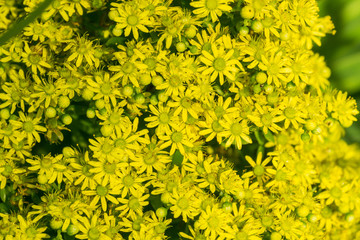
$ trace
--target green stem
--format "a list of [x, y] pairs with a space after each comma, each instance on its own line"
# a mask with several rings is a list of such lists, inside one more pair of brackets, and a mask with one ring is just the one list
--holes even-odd
[[39, 5], [37, 9], [36, 9], [31, 13], [26, 16], [26, 17], [15, 24], [3, 34], [0, 38], [0, 47], [4, 44], [9, 40], [19, 34], [26, 26], [32, 22], [44, 12], [46, 8], [50, 5], [53, 0], [45, 0], [40, 4]]

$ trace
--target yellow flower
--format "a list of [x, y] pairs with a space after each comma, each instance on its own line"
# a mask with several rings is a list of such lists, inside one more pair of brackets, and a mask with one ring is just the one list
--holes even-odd
[[54, 203], [49, 204], [49, 208], [48, 213], [53, 217], [57, 217], [63, 220], [62, 231], [66, 231], [66, 230], [70, 224], [79, 225], [79, 221], [81, 221], [82, 217], [81, 215], [84, 213], [89, 214], [86, 208], [87, 204], [81, 202], [81, 201], [77, 200], [73, 202], [69, 201], [58, 201]]
[[115, 28], [124, 29], [125, 37], [126, 37], [132, 32], [135, 39], [137, 40], [139, 37], [138, 29], [143, 32], [149, 32], [148, 27], [152, 27], [153, 23], [149, 18], [149, 11], [143, 9], [139, 9], [138, 6], [127, 3], [121, 3], [123, 4], [115, 3], [111, 3], [112, 6], [117, 7], [110, 10], [117, 11], [117, 16], [112, 19], [117, 23]]
[[62, 154], [57, 155], [53, 158], [50, 153], [45, 156], [34, 156], [33, 159], [27, 159], [26, 161], [31, 164], [31, 166], [27, 168], [32, 171], [34, 171], [40, 176], [44, 176], [46, 180], [44, 181], [47, 182], [51, 183], [53, 182], [57, 179], [58, 175], [54, 168], [66, 170], [66, 167], [58, 163], [63, 158]]
[[234, 142], [237, 148], [237, 149], [241, 150], [243, 143], [244, 140], [246, 144], [247, 143], [252, 143], [252, 140], [249, 135], [249, 128], [247, 120], [243, 120], [240, 118], [230, 118], [226, 116], [225, 116], [223, 121], [220, 121], [220, 123], [224, 128], [224, 129], [220, 134], [221, 137], [225, 137], [227, 139], [225, 145], [226, 149], [227, 148], [231, 146]]
[[174, 215], [174, 218], [178, 218], [181, 215], [184, 222], [188, 222], [188, 219], [193, 219], [198, 213], [197, 214], [196, 203], [195, 190], [193, 189], [188, 190], [184, 189], [181, 189], [180, 192], [176, 190], [171, 194], [170, 202], [172, 205], [170, 208]]
[[149, 128], [153, 128], [156, 127], [156, 133], [158, 134], [165, 133], [165, 132], [170, 130], [170, 126], [174, 125], [173, 120], [174, 120], [173, 113], [174, 112], [170, 111], [172, 109], [168, 106], [165, 106], [161, 103], [158, 104], [158, 109], [154, 106], [150, 104], [149, 107], [153, 115], [145, 118], [144, 120], [147, 122], [150, 122], [145, 125]]
[[185, 85], [187, 79], [187, 75], [176, 69], [169, 69], [169, 71], [166, 71], [164, 75], [164, 82], [155, 87], [157, 90], [161, 90], [165, 89], [165, 94], [168, 96], [178, 96], [180, 92], [181, 93], [184, 92], [186, 88]]
[[286, 83], [290, 81], [289, 80], [286, 74], [287, 74], [291, 73], [292, 69], [288, 67], [289, 61], [282, 51], [277, 49], [274, 45], [274, 48], [270, 50], [272, 51], [267, 51], [266, 55], [262, 55], [261, 57], [261, 61], [259, 64], [259, 68], [264, 71], [266, 71], [268, 76], [267, 81], [268, 85], [274, 82], [275, 86], [279, 87], [282, 83]]
[[115, 188], [117, 192], [121, 195], [121, 198], [124, 198], [129, 195], [136, 195], [137, 192], [143, 192], [145, 189], [142, 183], [146, 180], [148, 180], [140, 175], [139, 176], [140, 173], [134, 171], [132, 167], [128, 165], [119, 169], [119, 179], [116, 184]]
[[290, 126], [290, 122], [296, 130], [299, 128], [299, 124], [305, 124], [306, 121], [304, 119], [306, 118], [307, 114], [303, 106], [304, 102], [298, 97], [285, 97], [282, 100], [280, 104], [282, 109], [283, 109], [282, 113], [279, 117], [283, 120], [285, 120], [284, 124], [284, 128], [286, 129]]
[[181, 11], [174, 10], [177, 8], [168, 8], [166, 13], [163, 13], [159, 20], [158, 20], [161, 24], [160, 26], [156, 26], [156, 30], [162, 33], [158, 41], [157, 45], [157, 49], [162, 49], [163, 47], [163, 42], [165, 39], [165, 45], [166, 49], [169, 49], [174, 39], [178, 38], [181, 39], [181, 35], [182, 29], [183, 29], [185, 24], [184, 23], [179, 16], [181, 12]]
[[267, 134], [269, 129], [270, 130], [275, 133], [282, 130], [283, 129], [276, 124], [276, 123], [281, 121], [283, 117], [279, 116], [280, 112], [280, 109], [273, 109], [267, 106], [260, 106], [257, 102], [255, 105], [257, 112], [254, 112], [248, 115], [248, 117], [256, 126], [261, 127], [265, 135], [266, 134]]
[[112, 195], [118, 195], [118, 190], [108, 184], [104, 185], [98, 184], [100, 185], [97, 185], [95, 190], [88, 190], [82, 191], [82, 194], [86, 196], [92, 196], [92, 199], [90, 203], [90, 207], [96, 207], [100, 199], [102, 209], [105, 213], [107, 210], [107, 202], [109, 201], [115, 204], [119, 203], [115, 197]]
[[248, 171], [242, 175], [242, 178], [250, 178], [255, 177], [259, 183], [261, 185], [269, 179], [269, 175], [268, 170], [272, 168], [271, 166], [266, 166], [272, 159], [271, 157], [267, 157], [263, 162], [262, 159], [263, 155], [262, 152], [259, 152], [256, 159], [256, 163], [250, 156], [246, 155], [245, 157], [246, 161], [250, 164], [253, 169], [252, 171]]
[[232, 7], [228, 5], [233, 0], [200, 0], [198, 1], [193, 1], [189, 4], [197, 9], [193, 10], [194, 15], [195, 14], [202, 18], [202, 17], [206, 17], [210, 15], [211, 19], [213, 22], [217, 21], [219, 16], [221, 16], [223, 12], [230, 12], [232, 9]]
[[191, 147], [193, 147], [193, 144], [191, 140], [186, 133], [184, 124], [179, 123], [178, 125], [174, 125], [170, 131], [166, 131], [164, 135], [162, 135], [158, 136], [160, 140], [165, 141], [160, 147], [162, 149], [166, 148], [170, 146], [171, 146], [169, 154], [172, 155], [175, 153], [175, 150], [179, 150], [181, 154], [185, 155], [186, 153], [184, 146]]
[[107, 230], [111, 227], [107, 225], [102, 221], [101, 220], [97, 214], [95, 214], [90, 217], [86, 217], [82, 219], [82, 224], [79, 225], [79, 230], [80, 228], [81, 233], [76, 234], [76, 238], [81, 239], [85, 239], [96, 240], [94, 239], [103, 240], [111, 240], [111, 238], [105, 234]]
[[208, 238], [206, 239], [212, 240], [219, 239], [217, 238], [223, 239], [231, 236], [230, 234], [234, 231], [229, 225], [233, 220], [231, 215], [227, 213], [215, 206], [213, 207], [207, 207], [205, 211], [202, 212], [199, 218], [195, 223], [195, 227], [197, 227], [200, 229], [204, 230], [204, 235]]
[[34, 21], [36, 22], [31, 23], [26, 27], [24, 29], [24, 35], [27, 36], [32, 36], [32, 40], [35, 41], [45, 42], [45, 37], [49, 37], [50, 34], [49, 33], [47, 29], [47, 23], [39, 23], [38, 21]]
[[[82, 1], [77, 0], [73, 0], [69, 2], [67, 2], [67, 7], [74, 10], [70, 12], [75, 12], [75, 10], [77, 11], [79, 15], [83, 15], [83, 8], [87, 9], [87, 10], [91, 8], [90, 1], [88, 0], [80, 0]], [[72, 15], [71, 13], [70, 16]]]
[[119, 79], [121, 79], [121, 83], [123, 87], [129, 83], [129, 80], [136, 87], [140, 87], [138, 79], [139, 77], [139, 71], [145, 70], [147, 67], [147, 65], [135, 59], [128, 59], [124, 58], [120, 59], [118, 58], [120, 65], [110, 66], [108, 71], [115, 72], [115, 74], [111, 79], [115, 81]]
[[174, 111], [173, 115], [176, 116], [180, 115], [181, 112], [181, 118], [183, 122], [187, 122], [188, 118], [188, 115], [190, 115], [197, 120], [198, 116], [196, 106], [193, 101], [193, 95], [192, 90], [188, 89], [184, 92], [180, 92], [178, 97], [177, 95], [172, 97], [173, 101], [169, 101], [167, 105], [174, 109]]
[[114, 141], [109, 138], [99, 137], [97, 137], [96, 140], [92, 139], [88, 139], [91, 145], [89, 146], [90, 150], [92, 150], [94, 154], [93, 157], [95, 158], [108, 160], [110, 162], [118, 161], [121, 157], [121, 153], [120, 149], [116, 148], [114, 145]]
[[27, 170], [20, 168], [22, 167], [17, 166], [16, 162], [8, 157], [7, 156], [5, 161], [6, 152], [2, 152], [0, 155], [2, 159], [0, 162], [0, 189], [5, 190], [5, 187], [8, 179], [11, 181], [16, 181], [16, 180], [20, 175], [25, 173], [26, 171]]
[[[96, 116], [103, 121], [99, 124], [101, 125], [106, 126], [111, 126], [112, 130], [118, 132], [128, 132], [128, 130], [131, 130], [131, 122], [128, 118], [128, 117], [124, 116], [124, 104], [120, 102], [121, 103], [116, 103], [116, 96], [115, 94], [110, 96], [110, 99], [114, 97], [115, 105], [114, 104], [112, 109], [105, 103], [105, 109], [108, 110], [104, 113], [96, 112]], [[110, 94], [118, 92], [114, 85], [114, 91], [110, 92], [112, 93]]]
[[122, 217], [125, 216], [131, 216], [139, 214], [139, 215], [143, 215], [143, 207], [148, 205], [149, 203], [150, 202], [146, 201], [149, 197], [151, 195], [147, 194], [143, 194], [145, 193], [142, 191], [135, 191], [134, 194], [129, 194], [131, 195], [127, 198], [118, 198], [118, 200], [121, 204], [121, 205], [114, 209], [120, 211], [120, 215], [118, 215]]
[[102, 99], [107, 103], [111, 102], [114, 107], [116, 106], [116, 99], [119, 95], [120, 97], [120, 92], [118, 89], [118, 84], [115, 80], [114, 82], [114, 77], [110, 78], [110, 74], [107, 72], [101, 72], [97, 74], [96, 75], [95, 73], [93, 78], [87, 78], [88, 88], [93, 92], [97, 94], [93, 97], [93, 100]]
[[29, 219], [24, 219], [21, 215], [17, 215], [17, 218], [19, 222], [20, 230], [18, 235], [17, 236], [18, 239], [30, 240], [34, 239], [38, 239], [49, 238], [50, 236], [43, 232], [48, 228], [46, 227], [37, 227], [35, 223]]
[[201, 62], [203, 62], [206, 66], [199, 68], [203, 75], [210, 75], [210, 80], [211, 82], [215, 81], [218, 76], [219, 78], [220, 85], [224, 85], [224, 76], [228, 78], [232, 81], [236, 80], [235, 79], [235, 73], [239, 71], [239, 68], [243, 69], [241, 63], [236, 59], [232, 58], [234, 51], [233, 49], [226, 51], [223, 45], [218, 47], [214, 44], [211, 45], [212, 55], [208, 51], [202, 50], [202, 54], [199, 58]]
[[167, 164], [171, 162], [172, 161], [170, 157], [166, 151], [162, 151], [160, 150], [160, 146], [158, 146], [158, 143], [151, 143], [142, 149], [140, 157], [137, 158], [133, 160], [130, 164], [132, 166], [136, 169], [137, 172], [141, 174], [141, 173], [146, 172], [147, 176], [150, 176], [156, 172], [161, 172], [166, 169]]
[[121, 163], [117, 161], [110, 162], [105, 159], [94, 159], [90, 161], [89, 160], [88, 164], [93, 167], [89, 169], [89, 173], [94, 173], [93, 178], [97, 183], [106, 186], [109, 182], [111, 188], [116, 187], [114, 186], [118, 185], [119, 180], [118, 176], [120, 175], [120, 168], [127, 165], [125, 162]]
[[25, 103], [29, 103], [30, 99], [30, 94], [29, 87], [31, 83], [31, 80], [25, 76], [25, 74], [23, 70], [16, 71], [12, 70], [13, 71], [9, 71], [9, 76], [12, 80], [12, 82], [5, 82], [1, 87], [3, 92], [0, 93], [0, 98], [3, 102], [0, 105], [0, 109], [10, 106], [10, 113], [14, 113], [17, 107], [20, 107], [22, 111], [25, 111]]
[[19, 120], [12, 120], [10, 121], [13, 126], [17, 129], [21, 129], [22, 130], [21, 134], [25, 135], [27, 139], [28, 144], [31, 145], [34, 143], [34, 137], [36, 141], [36, 142], [40, 142], [40, 136], [38, 132], [46, 132], [47, 130], [46, 128], [38, 124], [41, 122], [41, 114], [42, 114], [39, 110], [36, 116], [30, 115], [25, 116], [24, 112], [19, 112]]
[[97, 46], [93, 46], [93, 42], [87, 39], [85, 36], [81, 37], [78, 36], [76, 40], [72, 40], [63, 50], [65, 52], [69, 50], [71, 50], [71, 54], [66, 61], [70, 62], [74, 61], [76, 58], [76, 67], [80, 67], [82, 63], [83, 59], [85, 59], [89, 66], [93, 66], [93, 64], [96, 68], [99, 67], [100, 61], [95, 55], [95, 53]]
[[355, 100], [351, 97], [347, 97], [347, 93], [346, 92], [338, 91], [335, 98], [335, 95], [333, 99], [333, 100], [328, 107], [329, 111], [332, 111], [331, 116], [336, 119], [338, 119], [341, 124], [345, 127], [350, 127], [355, 120], [356, 122], [356, 118], [355, 116], [360, 113], [357, 109], [357, 105]]
[[76, 157], [76, 161], [70, 163], [70, 165], [74, 170], [74, 174], [76, 179], [74, 183], [74, 185], [78, 185], [78, 184], [82, 183], [81, 188], [82, 191], [86, 188], [95, 189], [97, 184], [94, 178], [94, 174], [89, 171], [92, 167], [89, 163], [90, 162], [89, 153], [88, 151], [85, 151], [85, 153], [78, 153], [78, 156]]
[[32, 94], [29, 96], [35, 101], [30, 107], [28, 111], [29, 112], [33, 112], [43, 103], [45, 108], [48, 108], [52, 102], [57, 102], [57, 100], [61, 93], [63, 88], [64, 88], [64, 80], [60, 78], [54, 82], [51, 78], [45, 80], [35, 75], [33, 75], [34, 79], [36, 83], [34, 86], [34, 90]]
[[31, 68], [32, 72], [32, 73], [37, 74], [37, 71], [39, 71], [41, 75], [45, 73], [45, 69], [43, 68], [52, 68], [52, 67], [49, 63], [48, 53], [47, 49], [39, 44], [34, 46], [29, 47], [29, 43], [25, 42], [24, 50], [21, 55], [22, 56], [22, 60], [26, 65], [26, 66]]
[[21, 133], [20, 131], [16, 130], [14, 126], [11, 123], [7, 124], [0, 124], [1, 128], [0, 129], [0, 139], [2, 139], [4, 148], [11, 148], [13, 144], [19, 144], [19, 140], [20, 141], [25, 138], [24, 137]]

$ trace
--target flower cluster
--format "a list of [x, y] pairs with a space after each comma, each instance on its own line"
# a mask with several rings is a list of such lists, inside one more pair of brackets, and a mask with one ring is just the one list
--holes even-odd
[[[330, 70], [326, 65], [324, 58], [312, 50], [313, 44], [321, 46], [321, 38], [336, 31], [329, 17], [320, 17], [316, 0], [195, 0], [191, 1], [135, 0], [122, 1], [98, 0], [54, 0], [40, 18], [23, 29], [21, 34], [0, 47], [0, 239], [133, 239], [248, 239], [252, 240], [269, 239], [360, 239], [360, 147], [343, 141], [344, 129], [351, 126], [359, 113], [354, 99], [329, 85]], [[0, 30], [5, 31], [17, 19], [35, 10], [41, 0], [0, 0]]]

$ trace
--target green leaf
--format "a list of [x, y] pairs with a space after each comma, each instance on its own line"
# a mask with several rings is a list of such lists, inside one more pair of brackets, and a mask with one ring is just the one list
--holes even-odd
[[360, 17], [360, 1], [356, 0], [351, 1], [351, 0], [347, 2], [344, 7], [341, 15], [342, 15], [343, 24], [346, 25], [353, 21], [355, 19]]
[[184, 158], [182, 154], [177, 150], [176, 150], [174, 154], [172, 156], [172, 162], [174, 165], [181, 166], [182, 162], [183, 162], [183, 158]]
[[4, 44], [9, 40], [19, 34], [26, 26], [32, 22], [44, 12], [46, 8], [50, 5], [53, 0], [45, 0], [45, 1], [40, 4], [39, 4], [38, 8], [31, 13], [26, 16], [26, 17], [15, 24], [3, 34], [0, 38], [0, 46]]
[[2, 189], [0, 189], [0, 197], [1, 201], [5, 203], [6, 201], [7, 194], [6, 193], [6, 189], [4, 188]]
[[264, 136], [266, 139], [267, 140], [270, 142], [275, 142], [274, 136], [269, 130], [267, 134], [264, 134]]

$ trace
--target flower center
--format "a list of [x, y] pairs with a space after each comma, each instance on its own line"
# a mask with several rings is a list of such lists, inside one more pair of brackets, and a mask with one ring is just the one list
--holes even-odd
[[272, 117], [270, 113], [266, 113], [262, 115], [261, 120], [265, 127], [266, 126], [270, 126], [272, 123]]
[[231, 133], [235, 136], [240, 136], [241, 133], [242, 135], [243, 129], [243, 128], [240, 123], [233, 123], [230, 128]]
[[78, 46], [77, 52], [82, 55], [84, 55], [86, 53], [87, 49], [86, 43], [85, 42], [83, 43], [79, 43], [79, 48]]
[[32, 122], [30, 121], [25, 121], [23, 124], [23, 128], [25, 132], [30, 133], [34, 130], [34, 127]]
[[111, 83], [110, 82], [106, 82], [101, 86], [100, 90], [103, 95], [109, 95], [111, 93], [112, 89]]
[[221, 132], [223, 129], [224, 128], [220, 125], [219, 121], [215, 120], [214, 122], [213, 120], [212, 126], [212, 130], [213, 128], [214, 132]]
[[270, 75], [277, 75], [279, 73], [280, 69], [278, 65], [274, 64], [273, 64], [271, 65], [270, 65], [268, 69], [268, 73], [270, 73]]
[[126, 175], [123, 179], [123, 184], [127, 187], [131, 187], [134, 183], [135, 182], [133, 177], [130, 175]]
[[131, 26], [136, 26], [138, 24], [139, 20], [137, 16], [135, 15], [129, 15], [127, 18], [127, 23]]
[[67, 77], [67, 84], [71, 89], [76, 90], [78, 88], [79, 84], [79, 83], [78, 79], [72, 76], [71, 75], [68, 79]]
[[171, 26], [170, 24], [167, 28], [167, 32], [170, 33], [168, 34], [172, 36], [176, 36], [177, 32], [178, 32], [178, 28], [171, 24]]
[[238, 240], [247, 240], [248, 238], [248, 234], [246, 232], [242, 231], [238, 232], [237, 232], [235, 236], [235, 239]]
[[325, 218], [330, 218], [332, 215], [332, 210], [327, 206], [325, 207], [321, 210], [321, 215]]
[[89, 172], [90, 166], [88, 165], [84, 165], [82, 168], [82, 173], [87, 177], [93, 176], [91, 175], [93, 174]]
[[203, 166], [199, 164], [197, 165], [196, 166], [196, 171], [199, 175], [203, 175], [201, 174], [205, 173], [205, 170]]
[[16, 102], [20, 101], [21, 97], [19, 92], [17, 91], [15, 91], [11, 93], [11, 99], [15, 102]]
[[155, 226], [155, 231], [157, 234], [161, 234], [165, 232], [167, 228], [165, 223], [161, 222], [159, 224]]
[[255, 175], [260, 177], [261, 176], [264, 174], [265, 170], [265, 169], [264, 167], [260, 165], [256, 165], [254, 168], [254, 173]]
[[97, 195], [102, 196], [106, 196], [108, 191], [107, 187], [99, 185], [96, 187], [96, 189]]
[[207, 180], [210, 184], [214, 184], [216, 180], [216, 173], [209, 173], [207, 176], [206, 180], [207, 178]]
[[187, 198], [183, 197], [182, 197], [180, 198], [179, 198], [177, 202], [177, 206], [182, 210], [184, 210], [188, 208], [189, 206], [189, 202]]
[[8, 177], [9, 177], [12, 172], [13, 168], [12, 169], [11, 165], [7, 164], [5, 165], [4, 166], [4, 171], [2, 173], [3, 176]]
[[220, 221], [216, 216], [211, 216], [210, 218], [209, 216], [207, 223], [208, 221], [208, 226], [212, 229], [217, 229], [219, 227]]
[[43, 158], [41, 162], [42, 169], [43, 168], [47, 169], [51, 167], [52, 167], [52, 160], [49, 158]]
[[12, 129], [12, 125], [9, 125], [3, 129], [4, 133], [3, 131], [3, 135], [7, 136], [11, 136], [13, 133]]
[[37, 234], [37, 230], [32, 226], [31, 226], [27, 228], [26, 231], [26, 236], [30, 239], [35, 239]]
[[120, 149], [125, 149], [126, 147], [126, 141], [122, 138], [120, 138], [116, 140], [115, 143], [115, 147], [119, 148]]
[[33, 29], [34, 33], [38, 35], [42, 34], [43, 30], [44, 29], [40, 26], [37, 25], [33, 27]]
[[261, 220], [262, 225], [265, 227], [270, 227], [273, 223], [273, 218], [269, 216], [264, 216]]
[[116, 163], [111, 163], [107, 162], [104, 166], [104, 171], [109, 174], [114, 174], [116, 169]]
[[191, 99], [188, 97], [183, 97], [180, 101], [181, 106], [184, 108], [186, 108], [186, 109], [191, 107]]
[[108, 153], [112, 152], [113, 148], [113, 145], [107, 142], [106, 142], [102, 145], [101, 149], [104, 154], [110, 154]]
[[156, 60], [153, 58], [147, 58], [144, 60], [144, 64], [146, 64], [148, 66], [149, 70], [155, 70], [156, 66]]
[[182, 141], [183, 135], [181, 132], [174, 132], [171, 136], [171, 140], [175, 143], [180, 143]]
[[211, 10], [215, 10], [216, 9], [218, 5], [218, 1], [216, 0], [206, 0], [205, 3], [206, 8], [211, 11]]
[[213, 63], [213, 66], [215, 70], [219, 72], [223, 71], [226, 67], [226, 61], [222, 58], [218, 57], [217, 59], [216, 57]]
[[20, 141], [18, 144], [12, 143], [11, 146], [17, 151], [21, 150], [24, 146], [24, 140]]
[[48, 95], [52, 95], [55, 91], [55, 86], [53, 84], [49, 83], [50, 84], [45, 85], [43, 89], [44, 89], [45, 93]]
[[114, 125], [118, 124], [120, 120], [120, 116], [121, 117], [119, 113], [115, 112], [114, 112], [110, 115], [109, 119], [110, 123]]
[[306, 163], [302, 161], [299, 161], [295, 163], [295, 168], [296, 172], [300, 174], [301, 174], [302, 172], [303, 174], [306, 169]]
[[90, 240], [95, 240], [99, 239], [101, 235], [100, 231], [96, 228], [92, 227], [94, 228], [90, 228], [88, 232], [88, 236]]
[[279, 169], [276, 173], [275, 178], [277, 181], [285, 181], [286, 179], [286, 173], [284, 171], [280, 170]]
[[180, 86], [182, 82], [179, 76], [177, 75], [171, 75], [169, 79], [169, 85], [174, 88], [176, 88]]
[[170, 119], [169, 115], [167, 114], [169, 113], [163, 112], [161, 114], [160, 112], [158, 119], [159, 117], [159, 122], [162, 124], [168, 124]]
[[157, 158], [156, 154], [151, 151], [147, 153], [144, 156], [144, 163], [148, 165], [153, 165], [156, 161], [157, 163]]
[[34, 65], [38, 64], [41, 60], [41, 57], [37, 54], [30, 54], [28, 57], [29, 62]]
[[225, 113], [225, 111], [223, 107], [221, 106], [216, 106], [214, 110], [214, 112], [217, 118], [221, 118]]
[[296, 116], [296, 109], [292, 107], [287, 107], [286, 109], [285, 107], [284, 114], [288, 119], [294, 119]]
[[139, 209], [141, 205], [140, 204], [138, 199], [133, 197], [133, 198], [130, 199], [128, 203], [128, 205], [130, 209], [135, 211], [135, 210]]
[[330, 190], [330, 194], [332, 197], [337, 199], [341, 197], [342, 196], [342, 192], [341, 189], [335, 186], [336, 187], [334, 187]]
[[65, 206], [62, 211], [62, 212], [66, 219], [67, 218], [71, 218], [73, 215], [73, 208], [72, 210], [69, 206]]
[[127, 62], [123, 64], [122, 69], [125, 74], [129, 74], [133, 72], [135, 68], [134, 64], [130, 62]]

